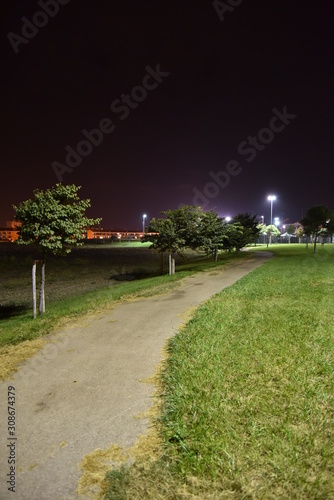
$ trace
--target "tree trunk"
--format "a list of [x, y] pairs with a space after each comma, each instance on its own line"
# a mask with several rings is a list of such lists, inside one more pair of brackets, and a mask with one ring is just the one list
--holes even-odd
[[315, 236], [314, 241], [314, 255], [316, 252], [316, 246], [317, 240], [317, 236]]
[[34, 261], [32, 268], [32, 289], [33, 307], [33, 319], [36, 319], [36, 261]]
[[169, 275], [173, 274], [172, 273], [172, 257], [171, 253], [168, 254], [169, 270]]
[[218, 260], [218, 249], [216, 246], [214, 254], [214, 262], [217, 262]]
[[172, 257], [172, 273], [174, 276], [175, 272], [175, 259], [173, 255]]
[[39, 301], [39, 314], [41, 314], [45, 313], [45, 256], [42, 261], [41, 276], [40, 294]]

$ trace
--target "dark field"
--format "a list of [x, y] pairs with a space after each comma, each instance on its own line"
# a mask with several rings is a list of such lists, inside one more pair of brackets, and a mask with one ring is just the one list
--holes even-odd
[[[46, 263], [46, 285], [45, 290], [47, 303], [105, 287], [113, 286], [121, 281], [132, 280], [161, 274], [161, 256], [142, 244], [114, 244], [93, 244], [75, 248], [65, 257], [48, 256]], [[23, 307], [30, 305], [32, 300], [31, 283], [32, 260], [40, 258], [37, 250], [26, 246], [8, 243], [0, 243], [0, 305], [2, 309], [10, 306]], [[185, 259], [177, 258], [177, 263], [191, 262], [202, 257], [197, 254], [191, 254]], [[164, 255], [164, 274], [168, 270], [167, 255]], [[37, 263], [37, 288], [40, 281], [40, 267]]]

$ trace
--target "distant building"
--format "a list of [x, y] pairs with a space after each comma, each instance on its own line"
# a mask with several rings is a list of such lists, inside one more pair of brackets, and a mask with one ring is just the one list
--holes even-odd
[[[139, 240], [143, 237], [143, 232], [118, 230], [104, 229], [100, 227], [87, 228], [87, 232], [85, 236], [87, 240]], [[0, 229], [0, 242], [13, 242], [18, 239], [19, 231], [19, 227], [21, 226], [21, 222], [13, 221], [6, 221], [6, 227]], [[150, 232], [145, 234], [151, 234]]]
[[4, 227], [0, 228], [0, 242], [13, 242], [17, 240], [18, 239], [19, 227], [21, 226], [21, 222], [13, 221], [14, 220], [10, 221], [6, 221], [6, 227]]
[[116, 230], [110, 229], [104, 229], [100, 227], [94, 227], [92, 228], [88, 228], [86, 237], [88, 241], [92, 239], [95, 240], [125, 240], [123, 239], [130, 240], [136, 240], [136, 239], [140, 240], [143, 235], [143, 232], [133, 231]]

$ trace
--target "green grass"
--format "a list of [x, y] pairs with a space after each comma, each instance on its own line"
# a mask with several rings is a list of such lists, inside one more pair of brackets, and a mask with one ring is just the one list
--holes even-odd
[[[129, 240], [131, 241], [116, 241], [112, 242], [111, 245], [117, 247], [118, 248], [149, 248], [151, 244], [150, 242], [146, 242], [142, 243], [141, 241], [135, 241]], [[106, 243], [106, 245], [110, 245], [111, 244], [110, 243]]]
[[198, 310], [193, 318], [168, 344], [169, 358], [162, 376], [162, 414], [158, 423], [164, 444], [161, 457], [151, 465], [138, 463], [131, 467], [121, 469], [116, 477], [112, 471], [109, 475], [109, 488], [105, 499], [169, 498], [230, 499], [274, 499], [278, 498], [315, 499], [334, 498], [334, 466], [333, 379], [334, 245], [319, 246], [318, 252], [314, 257], [312, 247], [292, 245], [273, 245], [269, 248], [276, 256], [271, 260], [210, 300]]
[[[0, 347], [17, 344], [26, 340], [31, 340], [52, 332], [66, 322], [72, 318], [76, 318], [88, 313], [100, 312], [122, 300], [138, 297], [143, 297], [163, 293], [178, 285], [179, 280], [196, 272], [227, 265], [237, 259], [247, 258], [247, 255], [223, 254], [216, 265], [210, 258], [195, 254], [190, 254], [185, 258], [179, 258], [174, 276], [167, 275], [146, 277], [132, 281], [124, 281], [112, 286], [101, 286], [97, 289], [81, 293], [87, 282], [86, 275], [89, 275], [89, 283], [94, 281], [95, 274], [108, 275], [110, 268], [110, 256], [116, 258], [112, 250], [105, 254], [106, 244], [96, 251], [96, 245], [91, 248], [86, 246], [73, 253], [69, 259], [54, 259], [47, 263], [46, 280], [46, 290], [50, 289], [54, 280], [57, 291], [60, 287], [63, 298], [56, 300], [46, 300], [46, 313], [33, 320], [30, 304], [21, 301], [0, 304]], [[22, 288], [30, 292], [31, 285], [30, 268], [32, 263], [20, 247], [18, 254], [3, 256], [0, 262], [4, 276], [7, 271], [6, 288], [14, 287], [14, 292], [17, 296]], [[128, 253], [121, 255], [121, 259], [117, 264], [118, 268], [125, 268], [125, 272], [145, 271], [145, 258], [140, 259], [141, 253], [145, 256], [146, 249], [138, 244], [139, 249], [133, 248], [134, 253], [129, 249]], [[148, 272], [157, 271], [156, 256], [152, 265], [148, 260]], [[97, 284], [108, 282], [97, 279]], [[7, 265], [11, 262], [13, 264], [11, 268]], [[93, 259], [89, 258], [91, 250]], [[165, 265], [165, 272], [169, 269]]]

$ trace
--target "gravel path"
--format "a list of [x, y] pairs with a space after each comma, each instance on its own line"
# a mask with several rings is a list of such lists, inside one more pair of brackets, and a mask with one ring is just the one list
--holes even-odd
[[[262, 264], [269, 256], [267, 252], [256, 253], [254, 258], [240, 262], [225, 270], [202, 273], [183, 280], [181, 286], [164, 295], [124, 303], [100, 317], [88, 319], [86, 324], [61, 331], [51, 336], [50, 342], [32, 358], [25, 362], [11, 381], [0, 384], [0, 420], [1, 438], [0, 461], [0, 499], [53, 500], [68, 500], [81, 498], [75, 493], [80, 475], [78, 468], [83, 456], [98, 448], [106, 449], [114, 442], [123, 447], [132, 446], [140, 434], [147, 429], [148, 422], [144, 419], [134, 419], [135, 415], [148, 409], [152, 404], [153, 386], [139, 381], [152, 375], [161, 358], [161, 350], [167, 339], [174, 335], [182, 322], [182, 318], [187, 312]], [[15, 387], [16, 397], [16, 440], [9, 439], [7, 428], [7, 388], [11, 385]], [[10, 466], [7, 459], [11, 452], [16, 454], [15, 493], [8, 491]]]

